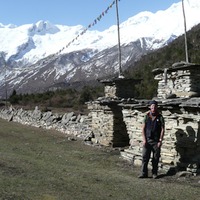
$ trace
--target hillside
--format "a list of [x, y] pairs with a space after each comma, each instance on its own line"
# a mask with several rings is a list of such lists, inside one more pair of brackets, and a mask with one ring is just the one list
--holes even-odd
[[[5, 90], [9, 96], [15, 89], [18, 94], [33, 93], [42, 93], [61, 85], [68, 85], [86, 82], [87, 81], [92, 81], [115, 75], [119, 73], [117, 29], [116, 24], [101, 32], [92, 30], [84, 31], [83, 26], [77, 26], [71, 27], [64, 25], [57, 25], [42, 20], [34, 24], [26, 24], [19, 26], [11, 26], [1, 25], [0, 34], [1, 51], [0, 54], [0, 99], [5, 98]], [[146, 11], [141, 12], [136, 15], [129, 18], [120, 24], [121, 56], [122, 69], [126, 70], [129, 63], [131, 64], [137, 62], [144, 55], [168, 45], [184, 32], [182, 6], [181, 1], [173, 4], [167, 10], [160, 10], [154, 13]], [[187, 16], [187, 30], [200, 23], [200, 2], [195, 0], [185, 1], [185, 8]]]
[[[65, 84], [62, 82], [56, 85], [54, 89], [53, 86], [50, 91], [44, 93], [26, 94], [22, 95], [20, 94], [16, 95], [16, 93], [11, 95], [9, 100], [13, 104], [17, 104], [21, 106], [25, 106], [29, 105], [29, 107], [34, 108], [35, 105], [39, 105], [45, 108], [61, 108], [65, 107], [66, 108], [80, 111], [84, 109], [84, 105], [86, 101], [94, 100], [100, 96], [104, 96], [102, 84], [97, 80], [88, 82], [77, 82], [69, 84]], [[134, 59], [127, 63], [126, 69], [124, 72], [124, 76], [127, 78], [142, 79], [141, 83], [136, 86], [136, 92], [137, 96], [134, 98], [143, 98], [150, 99], [156, 96], [157, 90], [157, 83], [154, 79], [153, 75], [152, 70], [156, 68], [166, 68], [170, 67], [174, 63], [182, 61], [185, 61], [185, 45], [184, 34], [175, 40], [167, 46], [163, 48], [150, 53], [142, 57], [138, 62], [134, 62]], [[190, 62], [196, 63], [200, 63], [200, 55], [198, 54], [199, 50], [200, 42], [199, 40], [200, 36], [200, 24], [199, 24], [187, 32], [188, 50], [189, 58]]]
[[[141, 83], [137, 88], [138, 92], [138, 97], [143, 98], [151, 98], [155, 96], [156, 95], [157, 87], [157, 83], [154, 79], [153, 75], [152, 70], [156, 68], [166, 68], [171, 67], [172, 64], [177, 62], [184, 61], [185, 61], [185, 42], [184, 35], [182, 35], [178, 37], [178, 38], [168, 45], [162, 48], [141, 57], [141, 58], [138, 62], [134, 62], [134, 60], [131, 60], [128, 64], [127, 62], [127, 67], [128, 69], [124, 72], [125, 76], [135, 78], [139, 78], [143, 79]], [[194, 63], [200, 63], [200, 57], [199, 53], [200, 43], [199, 37], [200, 39], [200, 24], [191, 29], [191, 30], [187, 32], [188, 54], [189, 58], [189, 62]]]

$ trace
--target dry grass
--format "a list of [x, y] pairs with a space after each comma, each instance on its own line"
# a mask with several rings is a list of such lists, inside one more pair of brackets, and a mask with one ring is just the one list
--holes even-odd
[[4, 121], [0, 119], [0, 187], [0, 199], [3, 200], [83, 200], [107, 200], [111, 199], [118, 200], [132, 200], [143, 199], [147, 200], [166, 199], [170, 200], [187, 199], [200, 199], [199, 191], [200, 187], [198, 181], [190, 183], [186, 180], [182, 181], [178, 181], [173, 177], [166, 177], [157, 180], [149, 179], [141, 180], [136, 178], [140, 170], [129, 165], [125, 162], [119, 159], [119, 154], [118, 150], [112, 150], [94, 147], [89, 146], [78, 140], [74, 141], [70, 141], [64, 136], [56, 131], [39, 129], [21, 125], [17, 123]]

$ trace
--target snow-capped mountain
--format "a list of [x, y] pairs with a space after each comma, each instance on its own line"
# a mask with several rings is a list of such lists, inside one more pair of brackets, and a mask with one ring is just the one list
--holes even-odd
[[[75, 26], [54, 25], [47, 21], [40, 21], [35, 24], [28, 24], [20, 26], [10, 25], [4, 25], [0, 23], [0, 42], [1, 46], [0, 53], [0, 97], [5, 97], [5, 89], [9, 94], [14, 89], [19, 93], [36, 92], [43, 91], [56, 84], [62, 82], [68, 83], [78, 81], [82, 81], [96, 79], [114, 74], [118, 71], [118, 48], [117, 27], [115, 24], [106, 30], [101, 32], [88, 30], [84, 32], [85, 28], [81, 25]], [[184, 33], [184, 21], [182, 7], [182, 1], [172, 5], [166, 10], [161, 10], [155, 13], [144, 11], [128, 19], [124, 22], [120, 24], [120, 35], [122, 58], [122, 68], [126, 68], [126, 63], [130, 60], [138, 60], [144, 54], [150, 51], [163, 47], [176, 38]], [[200, 1], [194, 0], [187, 0], [184, 2], [187, 24], [187, 30], [200, 23]]]

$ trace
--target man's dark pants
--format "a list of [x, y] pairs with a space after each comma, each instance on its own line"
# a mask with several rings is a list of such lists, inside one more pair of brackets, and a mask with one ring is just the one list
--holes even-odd
[[160, 149], [161, 151], [160, 147], [156, 146], [158, 145], [158, 142], [150, 139], [151, 140], [147, 140], [147, 142], [145, 146], [143, 146], [142, 161], [142, 175], [147, 176], [148, 176], [148, 164], [151, 156], [151, 152], [153, 153], [152, 158], [152, 174], [157, 175], [158, 170], [158, 166], [160, 155]]

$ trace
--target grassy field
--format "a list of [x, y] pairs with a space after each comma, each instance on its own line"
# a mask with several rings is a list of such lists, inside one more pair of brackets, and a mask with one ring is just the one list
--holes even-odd
[[187, 199], [195, 200], [200, 199], [200, 184], [197, 178], [194, 180], [182, 178], [182, 180], [172, 177], [165, 177], [156, 180], [152, 179], [138, 179], [139, 169], [131, 166], [119, 158], [119, 152], [116, 150], [111, 150], [103, 148], [99, 148], [86, 145], [81, 140], [71, 141], [60, 133], [50, 130], [45, 130], [21, 125], [17, 123], [4, 121], [0, 119], [0, 200], [107, 200], [111, 199], [118, 200], [135, 200], [139, 199], [150, 200], [162, 199], [173, 200], [189, 200]]

